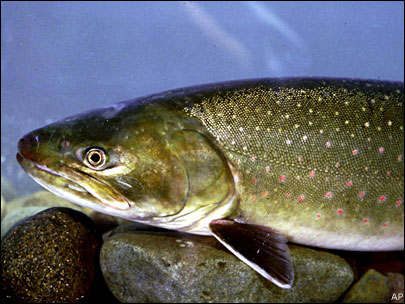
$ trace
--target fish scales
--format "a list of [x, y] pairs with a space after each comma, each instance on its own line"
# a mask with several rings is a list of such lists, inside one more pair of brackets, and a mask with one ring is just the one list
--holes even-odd
[[[346, 249], [366, 250], [386, 246], [388, 242], [397, 242], [390, 237], [393, 232], [403, 226], [403, 178], [404, 174], [403, 151], [403, 90], [379, 87], [370, 82], [344, 81], [346, 82], [322, 81], [296, 87], [277, 87], [272, 84], [259, 83], [256, 87], [224, 90], [183, 109], [191, 116], [198, 118], [215, 138], [232, 164], [243, 175], [240, 187], [242, 217], [259, 224], [272, 223], [292, 241], [303, 242], [308, 245]], [[347, 234], [354, 235], [350, 240], [346, 239]]]

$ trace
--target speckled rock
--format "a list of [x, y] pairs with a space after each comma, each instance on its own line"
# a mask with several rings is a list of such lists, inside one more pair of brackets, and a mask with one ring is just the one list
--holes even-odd
[[100, 255], [100, 264], [106, 282], [113, 294], [122, 302], [333, 302], [349, 287], [353, 279], [353, 272], [347, 263], [342, 259], [329, 253], [309, 249], [297, 246], [290, 246], [295, 270], [295, 281], [291, 289], [282, 289], [276, 286], [258, 274], [228, 251], [212, 237], [207, 237], [171, 232], [127, 232], [119, 234], [115, 234], [104, 243]]
[[34, 215], [37, 213], [49, 208], [50, 207], [38, 206], [34, 206], [32, 207], [27, 207], [16, 209], [9, 213], [2, 219], [1, 226], [1, 238], [3, 238], [8, 231], [17, 223], [22, 220], [26, 218]]
[[91, 298], [95, 289], [99, 250], [102, 242], [100, 234], [96, 232], [94, 223], [85, 214], [69, 208], [50, 208], [24, 220], [9, 231], [1, 242], [1, 279], [2, 301], [17, 302], [78, 302]]
[[123, 223], [129, 222], [124, 219], [119, 218], [97, 212], [91, 209], [79, 206], [48, 191], [45, 190], [36, 192], [31, 195], [16, 199], [11, 201], [7, 203], [7, 213], [11, 213], [15, 210], [20, 209], [24, 207], [65, 207], [77, 210], [82, 212], [89, 216], [96, 224], [98, 230], [102, 233], [106, 232]]
[[390, 299], [391, 303], [404, 303], [404, 277], [402, 274], [398, 273], [387, 273], [387, 277], [390, 279], [392, 286]]
[[361, 277], [359, 281], [354, 284], [347, 293], [343, 299], [343, 303], [390, 303], [391, 293], [391, 283], [389, 279], [385, 276], [378, 272], [372, 269], [370, 269]]

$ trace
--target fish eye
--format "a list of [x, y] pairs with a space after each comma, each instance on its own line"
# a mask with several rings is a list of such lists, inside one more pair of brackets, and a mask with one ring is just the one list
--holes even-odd
[[103, 169], [103, 168], [107, 161], [107, 157], [105, 153], [102, 149], [98, 148], [92, 148], [88, 150], [84, 159], [84, 163], [90, 168], [92, 169], [99, 170]]

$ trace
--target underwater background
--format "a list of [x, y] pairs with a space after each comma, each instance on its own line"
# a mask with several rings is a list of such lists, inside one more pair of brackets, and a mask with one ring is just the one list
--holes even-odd
[[18, 185], [19, 196], [42, 188], [23, 172], [15, 160], [16, 146], [19, 138], [29, 131], [72, 114], [117, 102], [165, 90], [198, 84], [230, 80], [263, 77], [314, 76], [347, 77], [404, 81], [404, 2], [211, 2], [1, 2], [1, 175]]
[[[404, 269], [403, 252], [362, 252], [321, 250], [291, 245], [296, 279], [292, 290], [282, 290], [271, 284], [227, 251], [213, 238], [164, 231], [116, 218], [74, 205], [46, 191], [25, 173], [16, 161], [17, 142], [26, 133], [67, 116], [114, 103], [162, 91], [199, 84], [240, 79], [268, 77], [323, 76], [404, 81], [404, 5], [403, 1], [359, 2], [272, 2], [1, 2], [1, 196], [2, 240], [1, 299], [11, 303], [23, 299], [44, 302], [84, 301], [133, 302], [215, 302], [336, 302], [349, 301], [403, 303]], [[363, 283], [369, 291], [364, 293]], [[393, 299], [401, 294], [403, 299]], [[16, 274], [21, 280], [14, 280]]]

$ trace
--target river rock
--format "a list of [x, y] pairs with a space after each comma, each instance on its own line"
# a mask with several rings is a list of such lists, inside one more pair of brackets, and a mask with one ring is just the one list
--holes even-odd
[[174, 232], [152, 232], [127, 232], [113, 235], [103, 244], [100, 254], [100, 264], [106, 282], [113, 294], [122, 302], [334, 302], [349, 287], [353, 279], [353, 273], [350, 267], [342, 258], [326, 252], [316, 251], [298, 246], [290, 246], [295, 272], [295, 280], [291, 289], [281, 289], [264, 278], [238, 259], [213, 238]]
[[101, 235], [96, 231], [94, 223], [85, 214], [69, 208], [50, 208], [24, 220], [10, 230], [5, 236], [1, 243], [1, 277], [2, 301], [15, 302], [80, 302], [92, 298], [96, 285], [98, 270], [98, 256], [101, 245]]
[[354, 284], [347, 293], [343, 299], [343, 303], [389, 303], [391, 296], [391, 282], [387, 277], [376, 271], [372, 269], [370, 269], [361, 277], [359, 281]]

